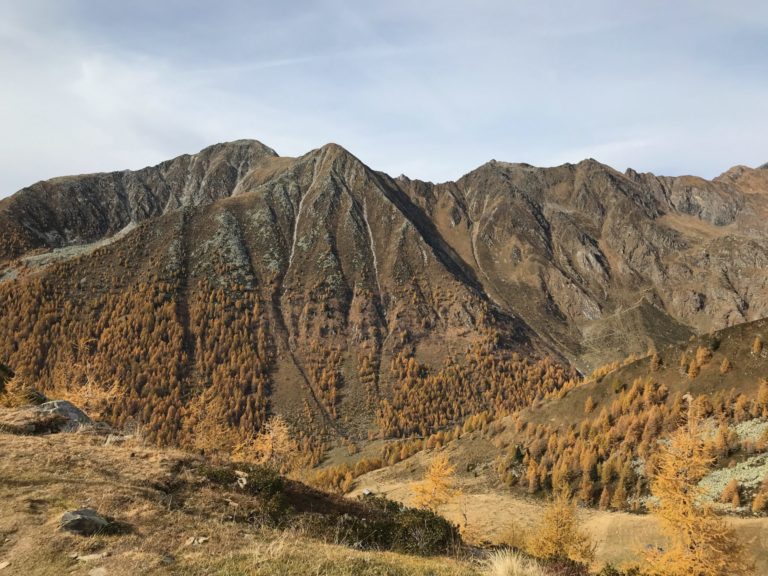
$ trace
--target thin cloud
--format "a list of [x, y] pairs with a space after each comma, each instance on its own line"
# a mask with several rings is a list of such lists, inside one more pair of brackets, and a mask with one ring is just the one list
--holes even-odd
[[757, 0], [731, 3], [687, 0], [672, 4], [657, 0], [636, 4], [591, 0], [576, 4], [561, 0], [540, 4], [486, 0], [474, 3], [439, 0], [352, 3], [339, 0], [300, 0], [294, 2], [223, 0], [215, 6], [203, 1], [104, 3], [85, 0], [0, 0], [0, 126], [0, 197], [36, 181], [62, 174], [143, 167], [215, 142], [256, 137], [284, 155], [298, 155], [332, 140], [342, 144], [375, 169], [433, 181], [453, 180], [491, 158], [543, 165], [576, 162], [589, 155], [616, 167], [671, 174], [690, 173], [713, 177], [734, 164], [758, 165], [768, 160], [768, 120], [763, 109], [768, 97], [768, 9]]

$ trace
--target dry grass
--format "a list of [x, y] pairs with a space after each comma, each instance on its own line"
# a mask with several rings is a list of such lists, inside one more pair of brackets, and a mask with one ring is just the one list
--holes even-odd
[[[211, 485], [197, 483], [194, 470], [200, 466], [200, 460], [183, 452], [143, 447], [137, 444], [105, 445], [105, 437], [85, 432], [34, 437], [0, 434], [0, 563], [10, 562], [1, 575], [35, 576], [86, 575], [93, 569], [103, 567], [110, 576], [132, 576], [136, 574], [221, 575], [396, 575], [453, 576], [479, 574], [478, 566], [456, 559], [443, 557], [421, 558], [401, 554], [363, 551], [322, 543], [299, 531], [286, 532], [256, 524], [231, 520], [234, 513], [247, 507], [247, 499], [235, 497]], [[59, 531], [58, 523], [65, 510], [85, 506], [92, 507], [124, 526], [120, 534], [104, 534], [86, 538]], [[192, 537], [208, 537], [203, 544], [188, 544]], [[80, 556], [107, 554], [87, 561], [72, 557], [76, 554]]]
[[179, 570], [172, 573], [193, 576], [232, 576], [236, 575], [261, 576], [291, 576], [298, 575], [329, 576], [469, 576], [482, 574], [477, 566], [451, 558], [422, 558], [387, 552], [368, 552], [353, 550], [341, 546], [313, 541], [299, 535], [285, 533], [274, 537], [262, 536], [260, 540], [235, 552], [219, 555], [201, 554], [190, 561], [182, 563]]
[[524, 557], [518, 553], [508, 550], [500, 550], [490, 554], [485, 567], [487, 576], [546, 576], [546, 573], [540, 565], [534, 561]]

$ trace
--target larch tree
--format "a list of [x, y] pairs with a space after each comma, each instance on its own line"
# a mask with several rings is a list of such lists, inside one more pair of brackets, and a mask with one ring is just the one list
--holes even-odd
[[271, 466], [283, 474], [291, 470], [300, 452], [300, 447], [291, 432], [290, 426], [282, 416], [278, 415], [270, 418], [264, 426], [264, 430], [250, 440], [237, 447], [235, 451], [235, 457], [241, 459]]
[[701, 435], [698, 420], [692, 417], [687, 424], [673, 433], [668, 444], [662, 450], [656, 463], [651, 485], [652, 494], [658, 501], [654, 510], [670, 543], [664, 551], [651, 551], [647, 553], [650, 574], [654, 576], [740, 576], [752, 574], [751, 568], [743, 557], [743, 549], [737, 540], [734, 532], [725, 519], [716, 515], [709, 504], [704, 501], [704, 491], [697, 484], [711, 469], [713, 460]]
[[588, 564], [594, 559], [595, 547], [587, 533], [580, 528], [577, 513], [576, 505], [567, 491], [561, 491], [554, 498], [544, 512], [540, 524], [529, 541], [527, 547], [530, 553], [538, 558], [561, 560], [567, 559], [584, 564]]
[[606, 510], [609, 508], [612, 496], [609, 489], [606, 485], [602, 491], [599, 501], [599, 508], [602, 510]]
[[735, 507], [739, 507], [741, 505], [740, 496], [740, 486], [737, 479], [733, 478], [725, 487], [720, 497], [720, 501], [723, 503], [731, 504]]
[[414, 502], [417, 506], [434, 510], [448, 502], [461, 492], [456, 488], [455, 467], [451, 465], [446, 455], [442, 453], [433, 458], [423, 480], [414, 487], [415, 496]]

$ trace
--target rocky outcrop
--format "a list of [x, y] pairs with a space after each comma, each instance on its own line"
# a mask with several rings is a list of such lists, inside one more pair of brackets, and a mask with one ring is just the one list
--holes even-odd
[[238, 141], [209, 147], [194, 155], [184, 155], [156, 166], [139, 170], [56, 178], [35, 184], [0, 202], [0, 262], [16, 257], [28, 250], [56, 248], [69, 245], [93, 242], [116, 233], [132, 223], [138, 223], [182, 207], [206, 204], [237, 194], [239, 186], [247, 175], [269, 163], [277, 155], [273, 150], [255, 141]]

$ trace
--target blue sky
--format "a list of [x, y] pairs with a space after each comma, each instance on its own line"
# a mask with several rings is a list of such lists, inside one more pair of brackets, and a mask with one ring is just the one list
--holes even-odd
[[671, 175], [690, 173], [713, 177], [734, 164], [758, 165], [768, 161], [768, 4], [762, 1], [650, 0], [627, 2], [601, 0], [520, 2], [515, 0], [261, 1], [131, 0], [0, 0], [0, 197], [41, 179], [72, 173], [138, 168], [221, 141], [255, 137], [284, 155], [297, 155], [328, 142], [339, 142], [375, 169], [433, 181], [451, 180], [491, 159], [553, 165], [594, 157], [623, 171], [627, 167]]

